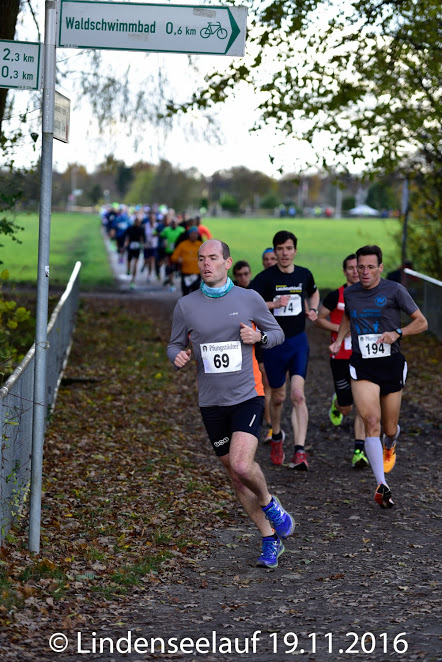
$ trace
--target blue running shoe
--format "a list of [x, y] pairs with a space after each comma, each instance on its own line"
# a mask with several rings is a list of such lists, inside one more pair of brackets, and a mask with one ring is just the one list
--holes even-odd
[[278, 566], [278, 558], [283, 553], [285, 548], [281, 539], [277, 538], [276, 540], [272, 537], [262, 539], [262, 552], [256, 563], [256, 567], [274, 568]]
[[293, 533], [295, 526], [295, 520], [290, 514], [285, 511], [277, 497], [273, 496], [269, 505], [262, 508], [262, 510], [274, 529], [277, 535], [282, 539], [289, 537]]

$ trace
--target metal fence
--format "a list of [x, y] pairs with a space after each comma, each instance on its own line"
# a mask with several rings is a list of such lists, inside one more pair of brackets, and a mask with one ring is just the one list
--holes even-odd
[[426, 275], [405, 267], [404, 271], [405, 277], [404, 284], [428, 321], [429, 331], [436, 336], [438, 340], [442, 340], [442, 288], [442, 282]]
[[[28, 497], [31, 473], [33, 414], [35, 344], [0, 390], [0, 421], [1, 443], [0, 488], [0, 545], [7, 534], [14, 519], [20, 512]], [[80, 262], [77, 262], [65, 291], [59, 301], [51, 316], [47, 331], [49, 349], [47, 357], [47, 372], [46, 401], [35, 405], [44, 407], [48, 415], [54, 407], [59, 384], [69, 355], [76, 313], [78, 307]]]

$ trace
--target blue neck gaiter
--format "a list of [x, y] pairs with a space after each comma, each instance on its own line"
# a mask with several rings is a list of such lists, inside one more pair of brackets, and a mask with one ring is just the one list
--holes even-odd
[[202, 281], [200, 287], [203, 294], [211, 298], [218, 298], [223, 296], [229, 292], [233, 287], [234, 285], [231, 279], [228, 276], [226, 283], [222, 286], [218, 288], [212, 288], [207, 285]]

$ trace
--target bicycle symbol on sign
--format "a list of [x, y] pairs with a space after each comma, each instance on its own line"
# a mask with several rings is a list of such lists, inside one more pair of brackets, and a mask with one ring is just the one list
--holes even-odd
[[200, 36], [205, 39], [212, 35], [216, 34], [219, 39], [225, 39], [228, 33], [226, 29], [222, 28], [220, 22], [213, 23], [209, 22], [208, 26], [205, 27], [200, 30]]

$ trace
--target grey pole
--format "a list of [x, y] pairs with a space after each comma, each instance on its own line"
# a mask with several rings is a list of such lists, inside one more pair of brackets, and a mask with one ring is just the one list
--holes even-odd
[[403, 217], [403, 224], [401, 246], [401, 259], [403, 265], [407, 257], [407, 242], [408, 228], [409, 206], [409, 180], [407, 175], [403, 182], [402, 195], [401, 206], [401, 210]]
[[342, 218], [342, 190], [339, 185], [339, 181], [336, 184], [336, 199], [335, 214], [335, 218]]
[[38, 262], [35, 355], [33, 426], [30, 509], [29, 550], [39, 553], [40, 546], [41, 500], [42, 482], [43, 452], [45, 425], [47, 413], [46, 371], [48, 346], [47, 341], [49, 274], [50, 233], [52, 185], [53, 139], [54, 123], [56, 52], [56, 10], [57, 0], [46, 0], [45, 7], [44, 79], [43, 92], [42, 141], [40, 197]]

